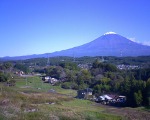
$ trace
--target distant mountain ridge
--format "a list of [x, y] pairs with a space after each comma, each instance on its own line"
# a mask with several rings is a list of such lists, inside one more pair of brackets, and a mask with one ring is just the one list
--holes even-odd
[[80, 46], [72, 48], [65, 50], [60, 51], [51, 53], [48, 53], [36, 55], [19, 56], [17, 57], [4, 57], [3, 59], [17, 60], [21, 59], [25, 59], [36, 58], [45, 57], [50, 56], [48, 57], [61, 56], [73, 56], [77, 57], [88, 56], [116, 56], [120, 57], [127, 56], [149, 56], [150, 54], [150, 46], [140, 44], [132, 41], [120, 35], [113, 32], [109, 32], [90, 42]]

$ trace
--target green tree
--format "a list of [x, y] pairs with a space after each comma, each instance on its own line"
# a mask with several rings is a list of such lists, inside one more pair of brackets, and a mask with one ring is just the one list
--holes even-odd
[[0, 73], [0, 82], [6, 82], [8, 80], [8, 76], [5, 74], [1, 72]]
[[[77, 78], [78, 83], [81, 83], [90, 84], [91, 82], [92, 77], [89, 71], [85, 69], [82, 70], [78, 73]], [[81, 81], [83, 82], [78, 82]]]
[[53, 77], [57, 79], [63, 79], [67, 76], [66, 75], [63, 68], [59, 66], [52, 66], [50, 67], [45, 69], [46, 75], [49, 76]]
[[136, 106], [140, 106], [141, 105], [143, 100], [141, 91], [139, 90], [137, 90], [139, 91], [134, 93], [134, 98]]
[[100, 62], [97, 58], [93, 63], [92, 67], [94, 68], [98, 68], [100, 63]]
[[65, 69], [66, 76], [66, 80], [71, 82], [75, 82], [76, 80], [76, 76], [77, 78], [76, 73], [76, 72], [72, 70]]
[[149, 78], [146, 83], [146, 88], [147, 96], [147, 100], [148, 104], [147, 102], [148, 106], [150, 106], [150, 78]]
[[117, 71], [117, 67], [115, 65], [111, 64], [107, 64], [106, 63], [105, 68], [106, 71], [115, 72]]
[[4, 69], [8, 69], [12, 67], [12, 64], [10, 62], [6, 62], [2, 65], [6, 68]]
[[16, 64], [14, 67], [17, 69], [22, 71], [26, 73], [29, 73], [30, 71], [28, 66], [21, 64]]
[[101, 80], [101, 84], [106, 85], [106, 84], [110, 84], [110, 80], [111, 82], [110, 78], [104, 77], [102, 78], [101, 78], [100, 82]]

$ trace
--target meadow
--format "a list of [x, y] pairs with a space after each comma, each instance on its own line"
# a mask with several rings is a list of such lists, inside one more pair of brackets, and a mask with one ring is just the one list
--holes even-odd
[[[123, 119], [123, 117], [105, 112], [105, 109], [94, 105], [95, 103], [91, 101], [87, 100], [82, 100], [74, 98], [75, 97], [77, 92], [74, 90], [63, 89], [59, 86], [50, 86], [52, 85], [46, 83], [42, 83], [41, 78], [37, 76], [29, 77], [22, 77], [14, 76], [14, 78], [12, 78], [16, 80], [16, 85], [11, 87], [5, 86], [1, 82], [0, 87], [1, 88], [0, 95], [0, 120], [119, 120]], [[49, 92], [52, 88], [55, 92]]]

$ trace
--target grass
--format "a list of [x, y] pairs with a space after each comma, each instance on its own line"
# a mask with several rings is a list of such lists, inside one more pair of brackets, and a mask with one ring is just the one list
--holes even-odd
[[76, 120], [120, 120], [123, 118], [118, 116], [117, 116], [104, 113], [102, 112], [105, 110], [99, 107], [93, 106], [93, 102], [86, 100], [73, 99], [68, 101], [63, 101], [59, 104], [52, 105], [48, 106], [41, 106], [41, 109], [45, 110], [45, 112], [50, 112], [54, 113], [55, 117], [57, 115], [60, 119], [69, 120], [73, 120], [71, 119]]
[[146, 106], [148, 107], [139, 107], [135, 109], [142, 110], [150, 112], [150, 106]]
[[81, 116], [84, 115], [84, 118], [88, 120], [100, 120], [98, 119], [107, 120], [112, 120], [112, 119], [116, 120], [120, 120], [122, 119], [121, 117], [108, 114], [104, 114], [103, 111], [105, 110], [99, 107], [97, 107], [93, 105], [94, 103], [90, 101], [86, 100], [75, 99], [67, 102], [63, 102], [62, 104], [67, 107], [70, 108], [74, 108], [74, 110], [73, 111], [77, 113]]
[[58, 93], [63, 94], [70, 95], [75, 97], [77, 94], [78, 93], [74, 90], [70, 89], [71, 90], [67, 89], [63, 89], [59, 86], [53, 86], [47, 83], [43, 83], [43, 82], [40, 77], [35, 76], [33, 77], [29, 77], [25, 78], [21, 77], [16, 79], [14, 78], [16, 81], [16, 87], [21, 88], [24, 90], [33, 91], [35, 90], [36, 92], [38, 89], [38, 92], [47, 92], [51, 89], [53, 89]]
[[[56, 119], [61, 120], [114, 120], [112, 119], [117, 120], [123, 119], [121, 117], [109, 114], [103, 113], [104, 109], [101, 108], [93, 105], [94, 103], [90, 101], [86, 100], [81, 100], [68, 96], [68, 95], [72, 94], [76, 95], [76, 91], [72, 90], [68, 90], [60, 88], [60, 86], [52, 86], [48, 84], [41, 83], [41, 79], [38, 77], [28, 77], [27, 80], [27, 88], [23, 86], [26, 86], [26, 78], [16, 77], [13, 78], [16, 80], [16, 86], [10, 87], [3, 86], [3, 84], [0, 84], [0, 88], [2, 88], [0, 92], [0, 120], [52, 120]], [[54, 89], [57, 92], [62, 94], [50, 93], [46, 92], [50, 89]], [[41, 90], [36, 89], [41, 86]], [[47, 104], [49, 103], [55, 103], [53, 104]], [[36, 110], [33, 113], [32, 110]]]

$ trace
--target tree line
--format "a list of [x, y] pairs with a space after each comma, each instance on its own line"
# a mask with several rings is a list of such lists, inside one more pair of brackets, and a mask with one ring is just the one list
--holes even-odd
[[[149, 57], [144, 57], [143, 61], [141, 56], [137, 58], [139, 59], [133, 58], [124, 58], [110, 57], [106, 57], [107, 61], [102, 62], [94, 56], [94, 59], [87, 57], [78, 58], [78, 62], [74, 61], [72, 63], [72, 58], [70, 57], [57, 57], [53, 58], [53, 61], [55, 61], [48, 66], [46, 64], [46, 60], [45, 58], [33, 59], [22, 61], [18, 61], [4, 62], [0, 64], [0, 82], [5, 82], [11, 80], [11, 76], [10, 73], [16, 70], [21, 70], [25, 72], [26, 74], [31, 72], [35, 72], [42, 73], [55, 78], [59, 79], [61, 82], [55, 85], [61, 85], [62, 88], [69, 89], [73, 89], [78, 90], [87, 88], [91, 88], [93, 89], [93, 93], [96, 97], [97, 96], [108, 93], [125, 95], [127, 98], [127, 106], [133, 106], [133, 107], [142, 105], [149, 106], [150, 104], [150, 68], [148, 67], [144, 67], [139, 69], [127, 70], [121, 70], [117, 69], [116, 65], [111, 63], [110, 61], [115, 61], [115, 59], [126, 62], [130, 59], [131, 60], [135, 59], [134, 62], [140, 62], [144, 64], [148, 62]], [[93, 61], [91, 66], [90, 67], [85, 69], [78, 66], [78, 64], [90, 63], [90, 61]], [[30, 67], [31, 65], [35, 65], [34, 66], [31, 70]]]
[[53, 77], [66, 82], [61, 83], [61, 86], [66, 89], [74, 89], [78, 90], [88, 88], [88, 87], [93, 89], [93, 93], [97, 96], [108, 93], [125, 95], [127, 97], [127, 101], [126, 105], [134, 107], [144, 105], [150, 105], [150, 69], [146, 68], [145, 69], [133, 70], [119, 70], [115, 65], [108, 63], [103, 63], [98, 60], [95, 60], [92, 65], [93, 66], [89, 69], [84, 69], [80, 68], [74, 63], [61, 63], [57, 66], [51, 66], [47, 68], [44, 69], [45, 73], [49, 76]]

